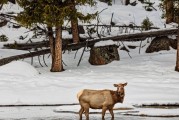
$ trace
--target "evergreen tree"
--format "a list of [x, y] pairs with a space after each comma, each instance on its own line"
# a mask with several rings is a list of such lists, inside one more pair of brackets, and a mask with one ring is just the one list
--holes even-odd
[[[78, 23], [78, 18], [79, 20], [83, 20], [85, 22], [91, 19], [91, 18], [95, 18], [95, 17], [97, 13], [93, 14], [89, 14], [86, 16], [82, 15], [81, 13], [77, 12], [76, 6], [79, 5], [81, 5], [85, 3], [81, 0], [68, 0], [67, 2], [69, 5], [71, 9], [72, 10], [70, 14], [69, 19], [71, 21], [71, 25], [73, 40], [74, 43], [76, 43], [80, 42], [79, 39]], [[85, 0], [88, 4], [93, 5], [95, 4], [94, 0]]]
[[5, 4], [9, 1], [7, 0], [1, 0], [0, 3], [1, 4]]
[[162, 2], [162, 4], [161, 5], [164, 12], [164, 16], [166, 17], [166, 23], [176, 22], [179, 23], [179, 0], [161, 0]]
[[[36, 25], [38, 24], [42, 24], [47, 26], [48, 32], [49, 42], [51, 51], [52, 61], [51, 70], [52, 72], [56, 72], [63, 71], [62, 60], [62, 26], [64, 22], [64, 20], [69, 20], [71, 17], [72, 14], [74, 17], [84, 21], [88, 21], [89, 20], [95, 16], [94, 14], [87, 14], [86, 16], [81, 13], [78, 12], [73, 10], [70, 5], [69, 2], [69, 0], [17, 0], [17, 3], [24, 9], [22, 12], [18, 14], [17, 18], [16, 18], [18, 22], [27, 27], [31, 27]], [[74, 3], [82, 5], [85, 4], [95, 5], [93, 0], [74, 0]], [[55, 30], [55, 34], [54, 35], [53, 30], [52, 28], [56, 29]]]
[[0, 3], [0, 11], [2, 9], [3, 5], [7, 3], [9, 1], [7, 0], [1, 0]]

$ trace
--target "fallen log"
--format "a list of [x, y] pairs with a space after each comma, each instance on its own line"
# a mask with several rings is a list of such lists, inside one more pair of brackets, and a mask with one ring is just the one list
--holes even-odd
[[4, 65], [13, 61], [22, 59], [32, 57], [41, 55], [50, 53], [50, 49], [47, 49], [43, 50], [35, 52], [28, 53], [19, 55], [12, 56], [5, 58], [0, 59], [0, 66]]
[[[89, 25], [83, 25], [81, 26], [92, 27], [90, 26], [99, 27], [112, 27], [125, 28], [142, 28], [142, 26], [137, 26], [132, 24], [130, 25], [100, 25], [93, 24]], [[155, 27], [149, 27], [149, 29], [159, 29], [161, 28]]]
[[94, 45], [96, 43], [100, 41], [105, 41], [109, 40], [118, 41], [132, 41], [130, 42], [140, 41], [144, 40], [149, 37], [158, 37], [172, 35], [177, 35], [177, 30], [179, 29], [167, 29], [169, 30], [164, 30], [152, 31], [139, 33], [131, 34], [127, 34], [111, 37], [107, 37], [99, 39], [91, 39], [84, 42], [81, 42], [77, 44], [69, 44], [66, 46], [62, 46], [66, 49], [63, 50], [77, 49], [80, 49], [82, 47], [90, 47]]
[[[105, 41], [109, 40], [118, 41], [139, 41], [144, 40], [149, 37], [158, 37], [170, 35], [176, 35], [178, 29], [172, 29], [168, 30], [164, 30], [152, 31], [140, 33], [132, 34], [126, 34], [118, 36], [113, 37], [109, 37], [98, 39], [91, 40], [91, 39], [84, 42], [82, 42], [75, 44], [70, 44], [64, 45], [62, 46], [63, 50], [72, 50], [76, 49], [76, 50], [81, 48], [84, 47], [90, 47], [94, 46], [94, 44], [100, 41]], [[44, 49], [46, 50], [42, 50], [35, 52], [27, 53], [25, 54], [13, 56], [1, 59], [0, 60], [0, 66], [1, 66], [15, 60], [23, 59], [25, 58], [37, 56], [50, 53], [50, 49]]]
[[49, 42], [47, 41], [43, 41], [39, 42], [27, 43], [18, 43], [8, 44], [4, 44], [4, 48], [9, 49], [13, 49], [24, 50], [28, 50], [34, 48], [40, 48], [45, 47], [49, 47]]
[[[80, 43], [74, 45], [74, 44], [69, 45], [72, 43], [72, 39], [63, 39], [63, 44], [66, 49], [68, 49], [67, 47], [70, 46], [69, 49], [80, 49], [78, 48], [83, 47], [85, 46], [87, 41], [85, 40], [89, 39], [88, 41], [88, 45], [91, 46], [95, 44], [96, 42], [108, 40], [119, 41], [139, 41], [144, 40], [149, 37], [158, 37], [172, 35], [176, 35], [177, 33], [177, 29], [167, 29], [169, 30], [165, 30], [149, 31], [140, 33], [126, 34], [121, 35], [112, 37], [107, 37], [99, 39], [94, 39], [84, 38], [80, 38]], [[47, 41], [41, 41], [43, 42], [26, 43], [22, 43], [6, 44], [3, 46], [6, 48], [15, 49], [24, 50], [28, 50], [34, 48], [50, 47], [49, 46], [49, 42]]]
[[[29, 50], [33, 48], [36, 49], [38, 48], [49, 47], [49, 41], [43, 41], [39, 42], [27, 43], [17, 43], [17, 42], [9, 44], [5, 44], [3, 45], [5, 49], [12, 49], [25, 50]], [[73, 41], [72, 39], [66, 39], [68, 38], [64, 39], [63, 40], [63, 45], [71, 44]], [[80, 38], [80, 41], [83, 42], [87, 40], [88, 39], [90, 38]]]

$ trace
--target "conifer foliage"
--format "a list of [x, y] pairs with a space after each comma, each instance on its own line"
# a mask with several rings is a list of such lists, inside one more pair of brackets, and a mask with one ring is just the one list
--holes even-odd
[[179, 23], [179, 0], [160, 0], [162, 1], [161, 6], [162, 10], [163, 8], [164, 15], [166, 18], [166, 23], [176, 22]]
[[8, 2], [8, 0], [1, 0], [0, 3], [0, 4], [4, 4]]
[[0, 0], [0, 11], [2, 9], [3, 5], [4, 4], [5, 4], [9, 1], [7, 0]]
[[37, 25], [44, 25], [47, 27], [50, 47], [51, 51], [52, 60], [51, 71], [54, 72], [58, 72], [63, 71], [62, 60], [62, 26], [65, 20], [76, 19], [82, 20], [85, 22], [90, 20], [90, 19], [95, 17], [95, 14], [91, 14], [83, 15], [82, 13], [75, 11], [71, 8], [72, 3], [76, 5], [80, 5], [87, 4], [93, 5], [96, 3], [92, 0], [73, 0], [73, 2], [70, 1], [72, 0], [17, 0], [17, 2], [24, 10], [18, 14], [16, 20], [23, 25], [27, 27], [31, 27]]

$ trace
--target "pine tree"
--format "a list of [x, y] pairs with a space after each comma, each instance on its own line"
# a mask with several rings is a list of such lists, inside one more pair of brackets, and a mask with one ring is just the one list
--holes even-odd
[[81, 20], [83, 20], [85, 22], [89, 20], [90, 20], [90, 19], [95, 17], [97, 13], [93, 14], [89, 14], [86, 16], [85, 16], [77, 11], [76, 6], [78, 5], [82, 5], [86, 3], [84, 2], [86, 2], [91, 5], [94, 5], [95, 4], [94, 0], [83, 0], [85, 1], [81, 0], [69, 0], [66, 2], [70, 5], [68, 6], [71, 6], [71, 10], [72, 10], [70, 14], [69, 18], [71, 22], [71, 26], [73, 39], [73, 42], [76, 43], [80, 42], [79, 39], [78, 23], [78, 19]]
[[0, 3], [1, 4], [5, 4], [9, 1], [7, 0], [1, 0]]
[[172, 22], [176, 22], [179, 23], [179, 0], [161, 0], [162, 2], [162, 4], [161, 5], [164, 12], [164, 16], [166, 17], [166, 22], [167, 24]]
[[[51, 71], [54, 72], [56, 72], [63, 71], [62, 60], [62, 26], [64, 22], [64, 20], [68, 20], [71, 19], [71, 15], [72, 15], [76, 16], [73, 18], [77, 18], [84, 21], [89, 21], [90, 19], [95, 17], [95, 14], [87, 14], [86, 16], [76, 11], [74, 12], [69, 3], [69, 0], [17, 0], [17, 3], [24, 9], [21, 13], [20, 12], [16, 18], [17, 21], [23, 25], [27, 27], [31, 27], [37, 25], [37, 24], [42, 25], [40, 24], [47, 26], [48, 32], [49, 41], [52, 59]], [[87, 4], [94, 5], [94, 1], [92, 0], [75, 0], [74, 3], [77, 4], [84, 5], [82, 4]], [[56, 29], [55, 30], [55, 33], [54, 33], [52, 28]]]

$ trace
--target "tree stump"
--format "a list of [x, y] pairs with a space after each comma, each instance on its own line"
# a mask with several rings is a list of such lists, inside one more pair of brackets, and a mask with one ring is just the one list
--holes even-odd
[[8, 21], [6, 20], [2, 20], [4, 21], [0, 21], [0, 27], [4, 27], [3, 26], [7, 25]]
[[117, 50], [118, 46], [116, 45], [110, 45], [106, 46], [100, 46], [91, 48], [90, 52], [89, 63], [93, 65], [104, 65], [109, 63], [115, 60], [119, 61], [120, 59], [118, 52], [118, 48]]
[[170, 45], [173, 49], [177, 49], [177, 39], [171, 39], [170, 41]]
[[166, 50], [170, 50], [170, 46], [173, 48], [177, 48], [173, 45], [175, 44], [173, 39], [171, 39], [165, 36], [161, 37], [157, 37], [153, 39], [151, 43], [146, 50], [146, 53], [159, 52], [157, 51]]

